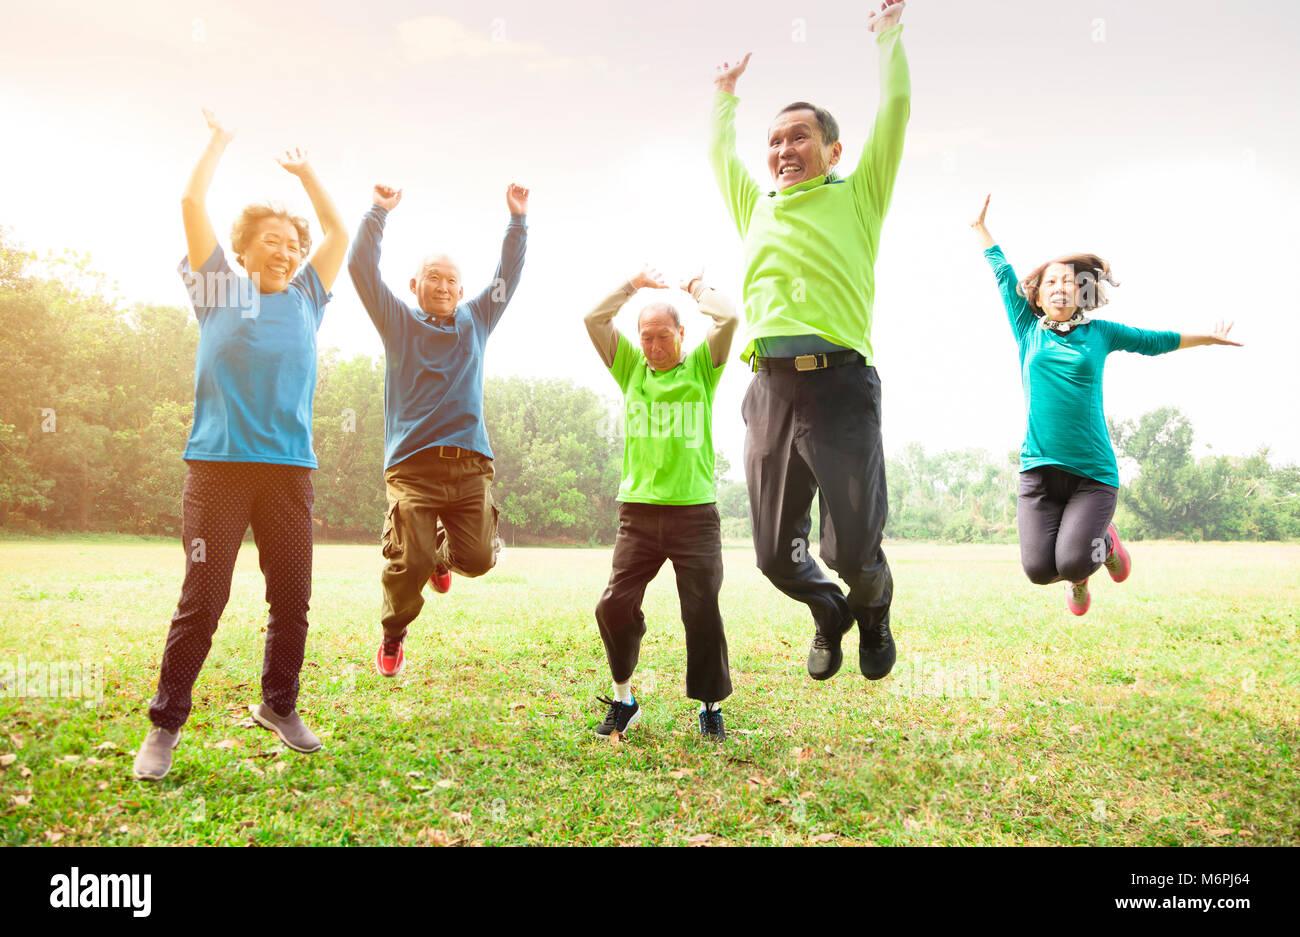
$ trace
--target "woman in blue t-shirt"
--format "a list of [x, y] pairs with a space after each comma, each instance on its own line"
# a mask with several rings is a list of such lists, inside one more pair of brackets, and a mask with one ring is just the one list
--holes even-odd
[[303, 184], [324, 233], [323, 241], [304, 265], [311, 241], [307, 221], [272, 203], [248, 205], [234, 221], [230, 243], [239, 271], [229, 265], [207, 214], [206, 197], [216, 166], [233, 135], [207, 110], [203, 111], [212, 135], [185, 189], [181, 203], [188, 253], [178, 266], [188, 288], [200, 329], [195, 371], [195, 402], [192, 428], [184, 454], [187, 466], [183, 495], [183, 545], [187, 555], [185, 580], [164, 649], [157, 693], [148, 709], [152, 727], [134, 760], [134, 777], [156, 781], [166, 775], [191, 707], [191, 693], [229, 595], [235, 561], [244, 534], [251, 524], [265, 581], [269, 611], [262, 678], [262, 702], [250, 707], [252, 718], [299, 752], [316, 751], [321, 743], [297, 715], [296, 704], [306, 639], [312, 563], [312, 469], [318, 467], [312, 446], [312, 408], [316, 377], [316, 333], [348, 243], [342, 219], [301, 149], [286, 150], [277, 161]]
[[1116, 285], [1107, 263], [1095, 255], [1078, 253], [1044, 263], [1020, 280], [984, 224], [990, 196], [973, 226], [994, 271], [1019, 351], [1026, 408], [1026, 435], [1022, 450], [1017, 516], [1023, 568], [1032, 582], [1042, 585], [1067, 580], [1067, 606], [1074, 615], [1085, 615], [1091, 603], [1087, 580], [1102, 564], [1117, 583], [1127, 579], [1132, 563], [1112, 521], [1119, 484], [1118, 470], [1103, 411], [1102, 382], [1105, 358], [1114, 350], [1156, 355], [1201, 344], [1241, 345], [1227, 337], [1233, 323], [1218, 325], [1210, 335], [1142, 330], [1086, 315], [1108, 302], [1101, 283]]

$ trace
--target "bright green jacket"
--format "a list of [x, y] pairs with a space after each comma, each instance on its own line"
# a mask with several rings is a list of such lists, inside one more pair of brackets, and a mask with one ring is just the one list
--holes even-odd
[[783, 190], [764, 194], [736, 155], [734, 118], [738, 97], [719, 90], [715, 95], [711, 129], [710, 157], [717, 181], [744, 244], [743, 308], [748, 328], [742, 359], [750, 359], [756, 338], [814, 334], [861, 353], [869, 364], [874, 364], [870, 335], [875, 286], [874, 269], [883, 219], [889, 206], [902, 155], [905, 130], [910, 114], [910, 73], [901, 43], [901, 23], [878, 35], [881, 97], [874, 125], [858, 165], [845, 180], [823, 175]]

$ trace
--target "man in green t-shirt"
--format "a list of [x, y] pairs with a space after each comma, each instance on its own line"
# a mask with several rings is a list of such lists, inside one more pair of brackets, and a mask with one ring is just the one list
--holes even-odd
[[624, 449], [622, 479], [618, 493], [620, 524], [615, 543], [611, 577], [595, 611], [613, 677], [613, 698], [598, 697], [610, 707], [596, 735], [623, 734], [641, 718], [641, 708], [629, 689], [646, 624], [640, 607], [645, 589], [667, 559], [674, 564], [687, 646], [686, 693], [700, 702], [699, 723], [702, 736], [718, 742], [726, 738], [719, 702], [732, 692], [727, 649], [718, 600], [723, 574], [719, 516], [716, 506], [712, 433], [712, 403], [738, 321], [733, 304], [697, 276], [682, 286], [714, 321], [705, 341], [687, 355], [683, 353], [684, 328], [675, 307], [663, 302], [648, 305], [637, 317], [639, 348], [613, 326], [613, 318], [640, 288], [668, 288], [656, 271], [647, 268], [617, 289], [586, 316], [585, 323], [593, 343], [624, 396]]
[[[748, 327], [743, 357], [756, 373], [741, 408], [746, 424], [745, 464], [758, 566], [780, 591], [808, 605], [816, 625], [807, 668], [814, 679], [830, 679], [842, 665], [841, 638], [857, 621], [861, 635], [859, 666], [868, 679], [884, 678], [897, 657], [889, 620], [893, 581], [881, 544], [888, 505], [880, 425], [880, 389], [871, 341], [875, 265], [882, 225], [897, 176], [910, 109], [910, 75], [901, 42], [903, 0], [888, 0], [867, 16], [879, 50], [881, 95], [875, 121], [858, 166], [842, 180], [833, 172], [843, 153], [837, 123], [826, 110], [801, 101], [785, 107], [767, 132], [767, 163], [776, 190], [764, 194], [735, 153], [736, 83], [750, 59], [721, 65], [716, 73], [709, 160], [744, 245], [744, 309]], [[820, 494], [821, 558], [848, 584], [847, 597], [809, 555], [810, 502]]]

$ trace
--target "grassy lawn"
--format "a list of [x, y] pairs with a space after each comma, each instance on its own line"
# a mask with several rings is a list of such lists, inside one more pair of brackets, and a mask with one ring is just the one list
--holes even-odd
[[0, 663], [78, 661], [104, 665], [103, 701], [0, 696], [0, 844], [911, 844], [1298, 844], [1300, 832], [1300, 545], [1135, 543], [1133, 579], [1120, 586], [1094, 576], [1092, 611], [1080, 620], [1065, 611], [1063, 586], [1034, 587], [1023, 578], [1015, 546], [886, 545], [896, 581], [893, 621], [901, 659], [890, 679], [869, 685], [856, 670], [857, 632], [845, 638], [845, 667], [831, 682], [815, 683], [803, 672], [811, 620], [760, 577], [749, 549], [728, 549], [722, 599], [736, 692], [724, 705], [730, 740], [722, 747], [699, 740], [694, 704], [683, 696], [684, 644], [670, 568], [647, 591], [648, 628], [634, 688], [646, 714], [629, 738], [616, 745], [593, 737], [609, 677], [592, 611], [609, 573], [608, 550], [509, 549], [493, 573], [433, 596], [410, 631], [406, 674], [386, 681], [373, 671], [379, 599], [377, 546], [319, 545], [300, 711], [326, 744], [315, 756], [296, 755], [247, 719], [246, 706], [258, 700], [265, 608], [255, 546], [244, 544], [231, 593], [170, 777], [154, 785], [131, 780], [130, 761], [148, 726], [145, 712], [184, 568], [179, 543], [101, 538], [0, 541]]

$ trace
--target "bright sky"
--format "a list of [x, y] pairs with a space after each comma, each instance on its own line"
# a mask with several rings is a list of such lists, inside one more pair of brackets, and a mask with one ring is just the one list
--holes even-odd
[[[741, 250], [704, 156], [712, 71], [718, 61], [754, 52], [739, 88], [739, 152], [765, 189], [764, 132], [773, 114], [791, 100], [809, 99], [832, 110], [842, 126], [846, 172], [856, 163], [878, 101], [877, 55], [862, 3], [826, 2], [475, 2], [76, 2], [8, 3], [0, 39], [0, 218], [28, 248], [88, 251], [129, 301], [187, 303], [175, 266], [184, 250], [178, 196], [208, 136], [199, 110], [211, 106], [238, 134], [218, 171], [208, 205], [224, 245], [232, 218], [246, 202], [275, 197], [316, 221], [297, 182], [272, 161], [279, 148], [303, 145], [352, 228], [379, 180], [406, 188], [404, 202], [389, 220], [382, 271], [400, 295], [419, 256], [443, 250], [460, 260], [471, 294], [491, 277], [507, 217], [503, 191], [511, 180], [531, 187], [530, 240], [522, 284], [487, 350], [487, 374], [569, 377], [611, 396], [616, 393], [580, 323], [588, 309], [648, 260], [674, 277], [702, 263], [711, 282], [739, 298]], [[1075, 249], [1107, 257], [1122, 283], [1103, 315], [1140, 327], [1206, 332], [1217, 318], [1235, 319], [1243, 348], [1198, 348], [1155, 359], [1115, 354], [1107, 367], [1107, 413], [1121, 419], [1170, 404], [1189, 414], [1203, 449], [1242, 455], [1268, 444], [1277, 460], [1300, 461], [1300, 371], [1289, 281], [1296, 266], [1299, 134], [1293, 114], [1300, 81], [1300, 7], [1291, 0], [982, 0], [909, 0], [902, 20], [913, 82], [912, 124], [877, 267], [874, 342], [883, 385], [885, 450], [981, 447], [999, 454], [1020, 444], [1024, 420], [1016, 353], [992, 278], [968, 227], [987, 192], [994, 193], [988, 224], [1019, 271]], [[343, 272], [321, 332], [321, 346], [378, 355], [382, 346]], [[715, 402], [715, 439], [739, 478], [744, 436], [738, 405], [750, 378], [733, 360]], [[707, 319], [691, 311], [687, 343], [701, 340]], [[618, 322], [630, 332], [636, 304]]]

